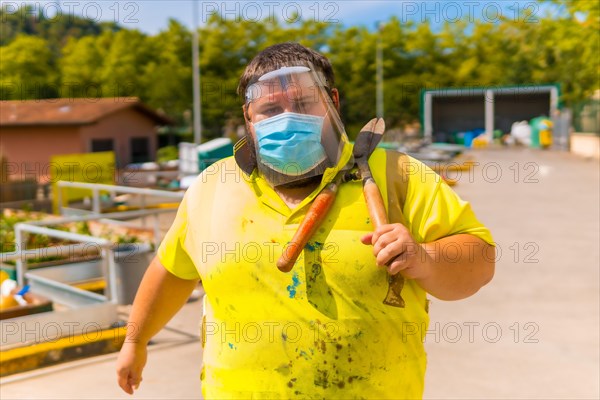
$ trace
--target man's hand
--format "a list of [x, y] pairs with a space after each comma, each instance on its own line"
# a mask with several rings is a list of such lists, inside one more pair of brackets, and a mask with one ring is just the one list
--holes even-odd
[[415, 242], [407, 229], [402, 224], [388, 224], [378, 228], [372, 233], [366, 235], [361, 238], [362, 243], [374, 245], [373, 250], [378, 266], [386, 266], [390, 274], [401, 273], [405, 278], [414, 279], [424, 290], [441, 300], [457, 300], [471, 296], [492, 279], [495, 267], [495, 248], [480, 238], [467, 234], [459, 234], [451, 235], [429, 243], [420, 244]]
[[119, 385], [127, 394], [133, 394], [134, 390], [137, 390], [142, 380], [142, 372], [147, 360], [147, 345], [126, 340], [119, 354], [116, 367]]
[[400, 273], [406, 278], [411, 279], [419, 279], [427, 277], [430, 273], [428, 261], [429, 257], [424, 248], [414, 240], [407, 228], [400, 223], [383, 225], [376, 229], [375, 232], [367, 234], [361, 238], [361, 243], [368, 245], [373, 245], [373, 252], [376, 258], [377, 265], [387, 267], [389, 273], [393, 275]]
[[181, 279], [167, 271], [156, 255], [145, 273], [136, 295], [128, 321], [126, 339], [118, 358], [116, 367], [119, 386], [128, 394], [133, 394], [134, 389], [138, 387], [142, 379], [142, 371], [147, 361], [147, 344], [154, 335], [159, 332], [186, 302], [199, 281]]

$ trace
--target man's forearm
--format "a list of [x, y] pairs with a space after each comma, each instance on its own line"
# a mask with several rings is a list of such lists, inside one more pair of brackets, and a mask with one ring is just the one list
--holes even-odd
[[185, 303], [197, 284], [198, 280], [184, 280], [173, 275], [164, 268], [156, 256], [152, 261], [141, 283], [135, 298], [128, 324], [126, 341], [139, 343], [145, 345], [177, 312]]
[[495, 267], [495, 248], [479, 238], [465, 233], [444, 238], [437, 241], [420, 245], [426, 250], [422, 261], [427, 264], [428, 273], [426, 277], [417, 279], [417, 283], [430, 294], [442, 300], [458, 300], [471, 296], [492, 279]]

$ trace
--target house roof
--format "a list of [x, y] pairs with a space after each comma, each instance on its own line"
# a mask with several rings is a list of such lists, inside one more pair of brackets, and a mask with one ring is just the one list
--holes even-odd
[[117, 97], [115, 98], [70, 98], [27, 100], [0, 101], [0, 126], [33, 126], [38, 125], [42, 126], [55, 125], [83, 125], [92, 124], [111, 114], [128, 108], [132, 108], [145, 115], [159, 125], [167, 125], [172, 124], [171, 120], [146, 106], [137, 97]]

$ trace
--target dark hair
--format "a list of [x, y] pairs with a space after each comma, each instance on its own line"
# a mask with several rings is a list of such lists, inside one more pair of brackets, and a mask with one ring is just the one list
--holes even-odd
[[287, 66], [291, 66], [304, 65], [309, 63], [324, 74], [328, 91], [334, 87], [334, 73], [331, 64], [327, 58], [321, 54], [311, 49], [294, 42], [287, 42], [270, 46], [262, 51], [253, 58], [246, 68], [240, 79], [237, 91], [240, 96], [244, 97], [246, 89], [250, 83], [269, 71]]

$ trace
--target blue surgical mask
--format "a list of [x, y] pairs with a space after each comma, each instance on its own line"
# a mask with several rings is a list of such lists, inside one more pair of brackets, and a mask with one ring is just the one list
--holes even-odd
[[253, 124], [258, 142], [258, 154], [262, 163], [279, 172], [289, 175], [303, 175], [318, 165], [327, 157], [321, 142], [321, 134], [324, 117], [301, 114], [289, 112], [285, 112]]

